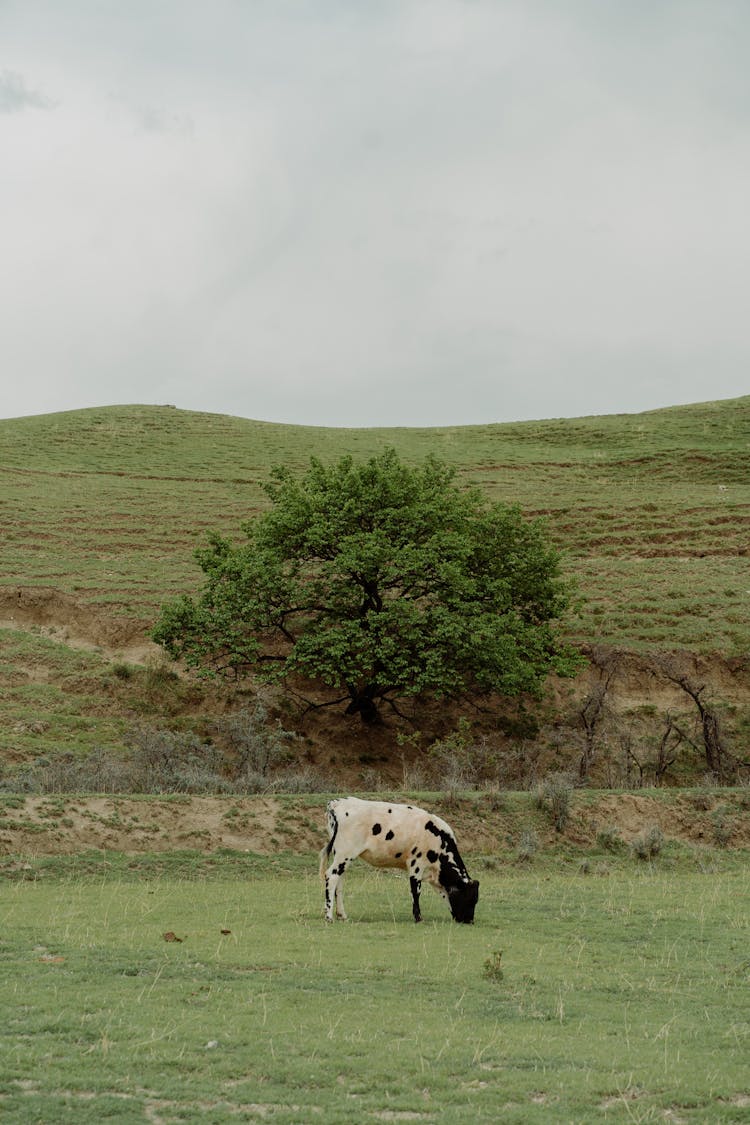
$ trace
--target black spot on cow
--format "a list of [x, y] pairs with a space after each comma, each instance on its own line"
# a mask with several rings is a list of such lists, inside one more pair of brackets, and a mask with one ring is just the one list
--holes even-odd
[[437, 827], [433, 821], [429, 820], [425, 826], [425, 830], [438, 837], [441, 843], [441, 863], [442, 861], [442, 854], [449, 856], [454, 866], [467, 878], [466, 870], [460, 855], [458, 849], [455, 839], [452, 834]]
[[394, 838], [394, 832], [390, 829], [386, 834], [385, 838], [386, 840], [390, 840]]
[[381, 825], [379, 823], [375, 823], [372, 828], [372, 834], [376, 836], [381, 833], [382, 829]]
[[436, 863], [438, 858], [438, 853], [431, 849], [427, 851], [427, 858], [430, 863]]
[[439, 879], [439, 883], [445, 890], [449, 891], [453, 888], [461, 885], [468, 877], [464, 871], [460, 871], [450, 857], [444, 854], [439, 854], [439, 861], [440, 868]]

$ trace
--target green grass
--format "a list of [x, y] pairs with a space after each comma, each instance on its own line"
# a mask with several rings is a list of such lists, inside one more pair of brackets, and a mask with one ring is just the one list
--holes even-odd
[[[186, 880], [175, 874], [126, 880], [118, 873], [3, 884], [4, 925], [0, 939], [0, 1001], [4, 1015], [0, 1054], [0, 1117], [15, 1122], [226, 1122], [267, 1118], [281, 1123], [404, 1120], [435, 1122], [659, 1121], [732, 1122], [750, 1120], [747, 903], [750, 887], [747, 869], [676, 875], [647, 865], [598, 877], [542, 872], [480, 871], [482, 895], [475, 927], [457, 927], [436, 895], [425, 898], [425, 922], [417, 929], [410, 920], [406, 881], [356, 865], [346, 879], [350, 923], [325, 926], [313, 857], [277, 865], [249, 856], [240, 873]], [[184, 940], [164, 942], [169, 930]]]
[[[102, 715], [103, 700], [109, 709], [116, 709], [116, 695], [125, 695], [125, 690], [114, 682], [108, 662], [96, 653], [75, 651], [48, 638], [18, 631], [0, 629], [0, 675], [3, 685], [0, 713], [3, 721], [0, 727], [0, 754], [42, 755], [59, 750], [61, 746], [72, 745], [83, 752], [111, 742], [121, 743], [124, 721], [114, 714]], [[39, 668], [44, 668], [44, 678], [39, 678]]]
[[[750, 531], [750, 396], [638, 414], [508, 424], [420, 429], [341, 429], [289, 426], [153, 406], [108, 407], [0, 421], [0, 626], [18, 617], [15, 589], [51, 588], [51, 620], [75, 633], [95, 634], [115, 652], [149, 632], [164, 601], [199, 588], [203, 577], [192, 556], [210, 528], [238, 536], [240, 524], [267, 504], [262, 487], [274, 463], [303, 471], [312, 454], [331, 461], [345, 454], [367, 457], [392, 444], [406, 461], [434, 453], [456, 466], [461, 480], [478, 484], [490, 498], [520, 503], [529, 514], [545, 516], [552, 537], [563, 553], [565, 571], [577, 584], [581, 605], [565, 624], [569, 639], [639, 651], [678, 650], [745, 659], [748, 649], [748, 546]], [[103, 655], [71, 652], [62, 629], [52, 638], [22, 636], [0, 627], [0, 756], [15, 762], [68, 749], [80, 751], [122, 743], [124, 724], [134, 717], [202, 717], [204, 701], [140, 673], [114, 683]], [[37, 606], [36, 620], [44, 621], [44, 607]]]
[[[463, 479], [477, 483], [494, 499], [518, 502], [531, 513], [546, 515], [554, 539], [566, 553], [568, 571], [579, 579], [586, 598], [579, 619], [571, 623], [571, 636], [630, 646], [681, 646], [730, 653], [744, 651], [747, 596], [745, 577], [750, 505], [750, 397], [638, 414], [480, 426], [354, 430], [279, 425], [163, 407], [110, 407], [0, 421], [0, 585], [51, 585], [106, 613], [150, 623], [164, 600], [196, 587], [201, 577], [191, 555], [210, 527], [235, 535], [241, 522], [266, 506], [262, 486], [275, 462], [302, 470], [312, 454], [332, 461], [346, 453], [367, 457], [392, 444], [406, 460], [433, 453], [456, 465]], [[644, 589], [653, 595], [648, 605], [643, 604]]]

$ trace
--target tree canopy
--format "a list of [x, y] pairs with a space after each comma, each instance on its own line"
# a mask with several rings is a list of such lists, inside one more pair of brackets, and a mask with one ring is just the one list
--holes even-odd
[[314, 458], [302, 478], [285, 468], [275, 468], [266, 487], [271, 509], [240, 526], [245, 540], [236, 544], [216, 532], [195, 555], [206, 579], [199, 597], [184, 596], [163, 606], [152, 636], [173, 657], [201, 670], [240, 676], [250, 673], [274, 682], [291, 676], [312, 679], [329, 691], [331, 702], [345, 702], [367, 722], [377, 718], [382, 702], [425, 692], [444, 698], [495, 692], [510, 696], [537, 691], [549, 671], [570, 672], [577, 659], [559, 639], [559, 622], [569, 604], [569, 588], [560, 571], [560, 558], [540, 522], [525, 519], [518, 507], [488, 503], [478, 489], [459, 486], [454, 469], [432, 456], [416, 467], [402, 463], [394, 450], [390, 449], [364, 463], [347, 456], [331, 467]]

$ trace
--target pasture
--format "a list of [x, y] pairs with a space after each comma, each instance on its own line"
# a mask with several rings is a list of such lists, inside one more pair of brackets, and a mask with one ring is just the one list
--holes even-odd
[[[404, 460], [415, 461], [432, 454], [455, 466], [462, 480], [479, 485], [491, 499], [520, 504], [528, 514], [546, 516], [555, 543], [565, 552], [567, 572], [576, 577], [584, 594], [578, 617], [568, 622], [571, 638], [647, 649], [653, 646], [735, 654], [746, 649], [746, 559], [750, 506], [748, 433], [750, 396], [638, 414], [443, 428], [351, 429], [289, 426], [153, 406], [106, 407], [0, 421], [0, 619], [16, 609], [14, 593], [3, 607], [3, 587], [51, 588], [73, 599], [74, 605], [105, 616], [112, 627], [149, 629], [163, 601], [195, 589], [202, 579], [191, 554], [211, 528], [236, 537], [241, 523], [268, 505], [262, 487], [275, 463], [302, 472], [312, 455], [331, 462], [346, 454], [365, 459], [392, 445]], [[72, 607], [58, 605], [49, 620], [59, 623]]]
[[18, 879], [0, 883], [2, 910], [0, 1000], [4, 1014], [0, 1051], [0, 1119], [24, 1122], [222, 1122], [264, 1120], [281, 1123], [397, 1121], [436, 1122], [750, 1122], [749, 924], [750, 872], [731, 857], [707, 872], [669, 871], [656, 865], [601, 866], [588, 876], [556, 867], [521, 869], [467, 857], [471, 873], [482, 881], [476, 925], [456, 926], [438, 896], [425, 891], [421, 926], [412, 924], [407, 879], [355, 863], [347, 876], [348, 923], [324, 924], [315, 856], [217, 856], [213, 876], [174, 857], [161, 868], [124, 857], [109, 866], [99, 861], [21, 861]]

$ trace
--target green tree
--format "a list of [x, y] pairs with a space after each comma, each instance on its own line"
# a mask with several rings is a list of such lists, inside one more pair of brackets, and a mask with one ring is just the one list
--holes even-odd
[[539, 521], [526, 521], [518, 508], [487, 503], [478, 489], [458, 486], [454, 470], [433, 457], [416, 467], [406, 466], [392, 448], [362, 464], [347, 456], [331, 467], [314, 458], [301, 480], [284, 468], [276, 468], [266, 489], [272, 505], [270, 510], [241, 526], [246, 540], [237, 546], [215, 532], [195, 555], [207, 579], [198, 600], [185, 596], [164, 606], [152, 636], [173, 657], [199, 669], [240, 676], [251, 672], [273, 682], [292, 675], [311, 679], [329, 689], [332, 703], [347, 701], [347, 711], [369, 722], [377, 718], [383, 702], [421, 693], [450, 697], [496, 692], [508, 695], [537, 691], [548, 671], [572, 672], [578, 658], [559, 641], [558, 622], [568, 606], [569, 590], [560, 573], [560, 560]]

